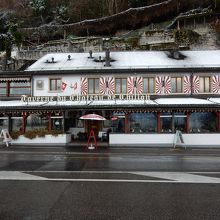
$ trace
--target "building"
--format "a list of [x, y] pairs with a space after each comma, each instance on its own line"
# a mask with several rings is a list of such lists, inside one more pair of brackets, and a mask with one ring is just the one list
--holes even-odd
[[[212, 146], [220, 146], [220, 57], [220, 50], [206, 51], [172, 51], [166, 52], [162, 51], [138, 52], [111, 52], [107, 52], [87, 53], [57, 53], [45, 55], [23, 72], [4, 72], [0, 79], [0, 93], [1, 97], [0, 110], [1, 116], [0, 120], [1, 128], [8, 128], [11, 133], [16, 132], [24, 133], [35, 130], [45, 129], [51, 132], [65, 133], [65, 138], [59, 143], [67, 143], [86, 139], [92, 127], [97, 137], [111, 130], [109, 142], [110, 146], [124, 145], [141, 146], [170, 146], [173, 142], [177, 130], [182, 132], [185, 145], [198, 146], [208, 144]], [[105, 117], [106, 121], [83, 121], [78, 118], [88, 113], [96, 113]], [[24, 139], [22, 143], [26, 143]]]

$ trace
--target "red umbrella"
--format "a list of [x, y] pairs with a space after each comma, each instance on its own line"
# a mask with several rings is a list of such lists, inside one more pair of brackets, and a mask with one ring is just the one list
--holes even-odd
[[86, 120], [96, 120], [101, 121], [106, 120], [104, 117], [97, 114], [92, 113], [94, 114], [89, 114], [81, 116], [79, 119]]

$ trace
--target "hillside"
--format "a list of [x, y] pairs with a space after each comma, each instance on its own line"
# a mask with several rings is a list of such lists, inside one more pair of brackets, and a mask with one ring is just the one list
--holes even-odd
[[158, 0], [83, 0], [79, 1], [73, 0], [68, 1], [54, 0], [7, 0], [0, 1], [0, 7], [5, 12], [9, 13], [13, 21], [19, 23], [19, 31], [25, 40], [31, 42], [45, 42], [54, 39], [62, 39], [71, 36], [113, 36], [120, 32], [126, 32], [151, 25], [156, 25], [160, 23], [165, 23], [168, 25], [161, 28], [165, 29], [178, 29], [180, 24], [191, 18], [191, 22], [198, 20], [199, 16], [206, 20], [215, 30], [219, 31], [219, 23], [215, 21], [218, 19], [219, 4], [220, 0], [192, 0], [188, 1], [182, 0], [168, 0], [166, 1]]

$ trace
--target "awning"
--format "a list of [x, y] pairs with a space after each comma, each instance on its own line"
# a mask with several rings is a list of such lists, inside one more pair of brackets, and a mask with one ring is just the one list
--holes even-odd
[[12, 78], [0, 78], [0, 82], [4, 82], [8, 81], [19, 82], [20, 81], [27, 82], [31, 81], [31, 79], [27, 77], [25, 78], [26, 77], [22, 78], [24, 77], [15, 77], [17, 78], [14, 77]]

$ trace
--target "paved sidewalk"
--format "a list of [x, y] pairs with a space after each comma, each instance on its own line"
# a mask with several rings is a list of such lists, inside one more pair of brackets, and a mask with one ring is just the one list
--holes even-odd
[[124, 146], [118, 147], [100, 147], [96, 150], [90, 150], [85, 147], [81, 146], [47, 146], [25, 145], [23, 146], [11, 146], [7, 147], [3, 146], [0, 146], [0, 154], [28, 154], [62, 154], [66, 155], [71, 154], [81, 154], [102, 155], [119, 154], [130, 155], [128, 154], [135, 155], [166, 155], [170, 156], [175, 155], [190, 155], [194, 156], [198, 155], [220, 156], [220, 149], [216, 148], [186, 148], [188, 149], [180, 148], [171, 148], [149, 147], [146, 148], [142, 147], [128, 147]]

